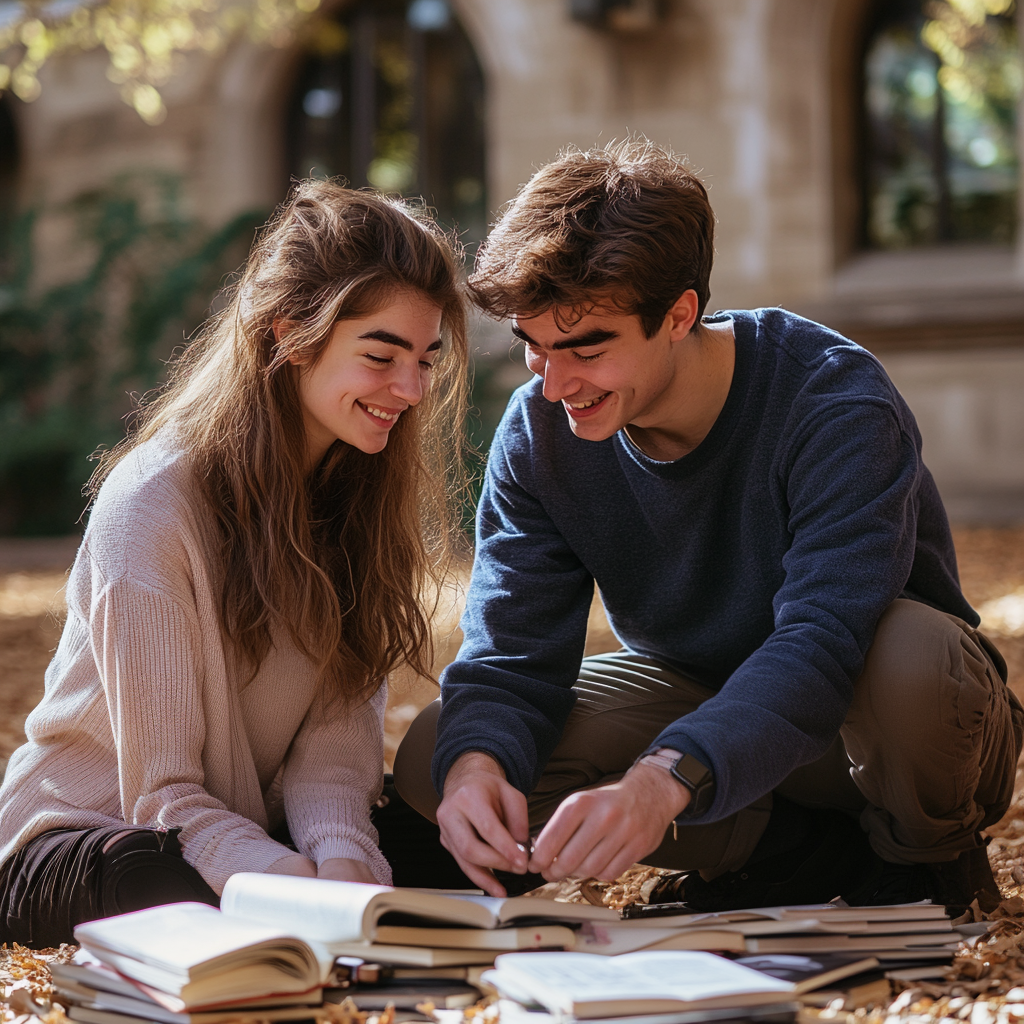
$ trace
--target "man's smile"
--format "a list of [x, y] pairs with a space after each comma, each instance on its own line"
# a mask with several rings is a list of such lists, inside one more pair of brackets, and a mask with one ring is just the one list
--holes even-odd
[[577, 417], [588, 414], [592, 411], [597, 411], [597, 407], [601, 405], [611, 394], [611, 392], [606, 392], [591, 399], [581, 402], [571, 402], [567, 399], [563, 399], [563, 404], [569, 415]]

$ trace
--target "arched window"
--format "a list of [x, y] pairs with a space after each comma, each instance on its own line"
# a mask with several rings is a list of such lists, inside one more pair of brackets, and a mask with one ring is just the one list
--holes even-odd
[[1014, 0], [881, 0], [869, 27], [864, 61], [865, 161], [865, 241], [871, 247], [889, 249], [957, 242], [1012, 243], [1016, 232], [1019, 174], [1017, 143], [1017, 108], [1022, 87]]
[[306, 59], [300, 70], [289, 114], [289, 171], [296, 177], [342, 175], [355, 187], [368, 184], [383, 190], [423, 196], [445, 224], [458, 227], [465, 242], [476, 242], [485, 235], [487, 210], [485, 199], [483, 77], [473, 49], [446, 0], [365, 0], [344, 6], [332, 17], [315, 20], [308, 34]]

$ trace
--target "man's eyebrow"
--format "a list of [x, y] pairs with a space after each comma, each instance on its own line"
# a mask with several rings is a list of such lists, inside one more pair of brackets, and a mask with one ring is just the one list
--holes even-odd
[[[382, 329], [374, 329], [359, 335], [359, 339], [374, 339], [386, 344], [394, 345], [407, 351], [412, 351], [414, 347], [409, 341], [389, 331]], [[439, 339], [427, 347], [426, 352], [437, 351], [442, 347], [442, 341]]]
[[[554, 350], [561, 350], [592, 346], [601, 344], [619, 337], [618, 332], [608, 329], [594, 328], [579, 335], [555, 342], [550, 346]], [[516, 323], [512, 323], [511, 330], [513, 335], [526, 343], [535, 345], [537, 343]]]

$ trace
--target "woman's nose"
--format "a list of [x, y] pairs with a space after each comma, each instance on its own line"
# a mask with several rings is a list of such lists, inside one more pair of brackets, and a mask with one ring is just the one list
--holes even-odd
[[424, 391], [424, 384], [422, 371], [418, 365], [413, 369], [402, 369], [391, 382], [389, 390], [397, 398], [407, 403], [411, 406], [415, 405], [422, 399]]

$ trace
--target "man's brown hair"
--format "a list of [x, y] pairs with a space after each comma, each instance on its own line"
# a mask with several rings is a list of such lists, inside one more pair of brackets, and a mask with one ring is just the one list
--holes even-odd
[[572, 147], [536, 173], [509, 204], [479, 252], [469, 286], [477, 304], [489, 314], [501, 318], [559, 308], [561, 320], [576, 321], [597, 304], [610, 304], [626, 313], [638, 315], [648, 338], [660, 328], [668, 311], [684, 292], [693, 288], [699, 299], [698, 322], [708, 301], [713, 254], [714, 217], [705, 188], [680, 157], [644, 139], [629, 139], [585, 152]]

